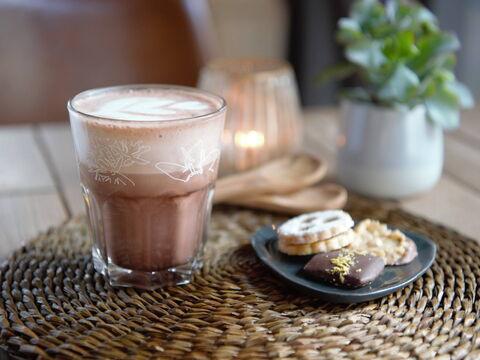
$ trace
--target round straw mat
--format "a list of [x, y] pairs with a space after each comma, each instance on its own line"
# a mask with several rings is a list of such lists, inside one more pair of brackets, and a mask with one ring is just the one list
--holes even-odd
[[453, 231], [393, 208], [388, 208], [367, 200], [353, 199], [348, 209], [356, 218], [373, 217], [390, 224], [428, 235], [439, 245], [436, 261], [423, 277], [404, 289], [379, 300], [350, 306], [329, 304], [314, 296], [299, 293], [272, 275], [256, 257], [248, 244], [250, 235], [260, 226], [284, 220], [269, 214], [231, 208], [220, 208], [214, 211], [205, 267], [192, 284], [155, 291], [112, 288], [93, 270], [84, 218], [73, 220], [42, 235], [14, 254], [0, 272], [2, 289], [0, 300], [1, 348], [15, 358], [44, 358], [227, 359], [231, 358], [246, 359], [289, 358], [294, 359], [405, 359], [409, 358], [436, 359], [480, 359], [480, 286], [480, 245]]

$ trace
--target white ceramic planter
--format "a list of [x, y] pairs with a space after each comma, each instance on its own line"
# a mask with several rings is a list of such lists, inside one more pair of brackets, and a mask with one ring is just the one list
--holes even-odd
[[416, 194], [428, 190], [433, 187], [440, 177], [443, 164], [443, 132], [441, 128], [427, 120], [424, 106], [418, 106], [410, 110], [405, 110], [380, 107], [365, 103], [358, 103], [346, 100], [342, 104], [342, 112], [340, 129], [337, 141], [338, 147], [337, 169], [340, 182], [353, 191], [374, 197], [391, 198], [398, 198]]

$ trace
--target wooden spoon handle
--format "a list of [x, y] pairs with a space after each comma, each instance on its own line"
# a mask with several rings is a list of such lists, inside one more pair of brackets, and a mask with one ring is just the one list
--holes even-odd
[[[319, 181], [324, 177], [327, 171], [327, 165], [325, 161], [305, 154], [287, 156], [262, 165], [254, 169], [241, 173], [231, 175], [218, 179], [216, 183], [216, 189], [213, 201], [215, 203], [223, 202], [232, 198], [237, 198], [246, 196], [251, 197], [266, 194], [282, 194], [294, 192], [306, 187], [310, 186]], [[285, 179], [281, 176], [286, 174], [290, 175]], [[299, 174], [299, 168], [302, 170]]]
[[258, 186], [259, 178], [250, 172], [238, 174], [223, 177], [216, 181], [214, 198], [213, 201], [215, 203], [219, 203], [224, 201], [229, 198], [241, 196], [247, 193], [255, 195], [262, 192], [262, 188]]
[[296, 215], [309, 212], [331, 209], [340, 209], [344, 207], [348, 198], [347, 190], [340, 185], [332, 183], [316, 185], [314, 188], [318, 191], [325, 193], [325, 197], [322, 201], [303, 203], [298, 201], [292, 200], [291, 196], [294, 196], [298, 193], [293, 193], [285, 196], [281, 195], [262, 195], [255, 197], [248, 197], [228, 199], [227, 204], [238, 205], [253, 208], [283, 213], [292, 215]]

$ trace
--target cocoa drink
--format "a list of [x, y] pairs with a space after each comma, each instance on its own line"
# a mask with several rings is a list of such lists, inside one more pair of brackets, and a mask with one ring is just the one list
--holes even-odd
[[220, 154], [220, 142], [225, 114], [225, 103], [221, 98], [209, 93], [191, 88], [155, 85], [135, 85], [89, 90], [78, 95], [69, 102], [70, 119], [79, 168], [82, 190], [85, 201], [94, 245], [92, 250], [95, 268], [107, 276], [112, 285], [134, 286], [144, 288], [152, 288], [189, 282], [192, 272], [201, 266], [201, 257], [209, 220], [212, 196]]

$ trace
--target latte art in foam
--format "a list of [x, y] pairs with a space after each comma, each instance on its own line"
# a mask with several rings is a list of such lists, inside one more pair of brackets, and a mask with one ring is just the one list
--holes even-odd
[[95, 115], [100, 116], [129, 119], [133, 117], [137, 120], [142, 120], [146, 121], [158, 119], [160, 117], [176, 115], [180, 115], [189, 111], [195, 111], [208, 110], [209, 106], [196, 100], [177, 102], [173, 100], [165, 99], [161, 99], [153, 97], [127, 97], [109, 101], [102, 105], [95, 113]]
[[108, 93], [77, 100], [73, 105], [79, 107], [86, 113], [93, 116], [122, 120], [135, 121], [153, 121], [172, 120], [200, 116], [213, 112], [217, 109], [218, 105], [213, 103], [200, 95], [195, 95], [172, 91], [157, 90], [156, 92], [150, 91], [135, 90], [127, 93]]

